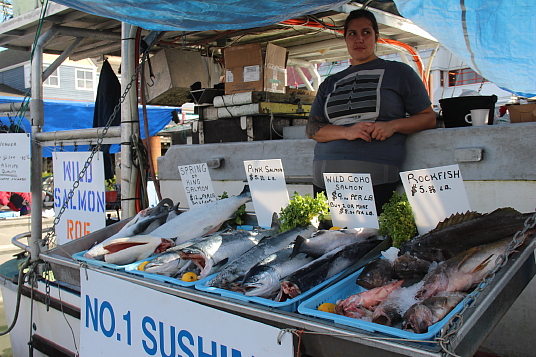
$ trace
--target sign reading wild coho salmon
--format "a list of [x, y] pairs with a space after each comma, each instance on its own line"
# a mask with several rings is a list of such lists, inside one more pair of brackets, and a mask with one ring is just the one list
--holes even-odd
[[244, 161], [244, 165], [252, 196], [252, 201], [259, 225], [263, 227], [271, 227], [273, 213], [279, 214], [282, 208], [286, 207], [289, 203], [289, 198], [286, 186], [286, 182], [281, 160], [279, 159], [272, 159], [268, 160], [258, 160]]
[[104, 168], [102, 152], [97, 152], [86, 170], [84, 177], [80, 179], [78, 188], [73, 190], [73, 183], [79, 179], [79, 175], [83, 168], [90, 154], [89, 152], [57, 152], [53, 155], [54, 189], [54, 209], [57, 216], [72, 190], [72, 197], [69, 201], [56, 229], [57, 243], [63, 244], [86, 235], [92, 232], [105, 227], [106, 213]]
[[400, 174], [405, 191], [412, 209], [419, 234], [423, 234], [436, 227], [438, 223], [453, 214], [459, 213], [463, 213], [470, 210], [470, 206], [461, 174], [459, 166], [457, 164], [445, 166], [402, 172]]
[[0, 135], [0, 191], [17, 192], [30, 192], [30, 135], [26, 133], [4, 133]]
[[242, 357], [270, 357], [274, 356], [293, 357], [293, 337], [291, 333], [284, 333], [278, 328], [174, 296], [90, 269], [80, 269], [81, 300], [80, 333], [80, 357], [108, 356], [121, 357], [141, 356]]
[[178, 167], [181, 177], [182, 182], [186, 195], [190, 209], [207, 203], [216, 201], [217, 199], [213, 189], [212, 183], [209, 171], [206, 163], [198, 163], [200, 164], [184, 165]]
[[367, 227], [374, 228], [379, 228], [371, 179], [370, 174], [340, 173], [324, 173], [324, 179], [333, 225], [338, 227], [355, 228]]

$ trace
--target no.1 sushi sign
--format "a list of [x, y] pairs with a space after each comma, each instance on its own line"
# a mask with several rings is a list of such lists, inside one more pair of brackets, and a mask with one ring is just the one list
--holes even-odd
[[[79, 238], [105, 226], [106, 212], [103, 157], [101, 152], [97, 153], [87, 167], [84, 175], [80, 178], [80, 173], [84, 167], [89, 156], [90, 152], [55, 152], [53, 156], [54, 184], [54, 208], [57, 216], [64, 203], [68, 200], [67, 206], [56, 228], [57, 244], [63, 244], [71, 240]], [[73, 191], [73, 184], [79, 179], [79, 186]], [[73, 196], [69, 201], [68, 196]]]

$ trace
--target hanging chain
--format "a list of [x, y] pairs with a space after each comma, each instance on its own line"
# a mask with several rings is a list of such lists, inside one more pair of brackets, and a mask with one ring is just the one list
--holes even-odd
[[496, 264], [493, 270], [487, 273], [487, 274], [476, 287], [464, 300], [462, 310], [456, 314], [449, 320], [444, 328], [443, 328], [441, 337], [437, 339], [442, 349], [448, 354], [452, 356], [457, 356], [448, 350], [452, 347], [452, 340], [463, 325], [464, 323], [463, 315], [466, 310], [474, 306], [478, 300], [478, 296], [493, 280], [499, 270], [507, 264], [509, 255], [516, 249], [524, 243], [528, 235], [528, 231], [532, 229], [536, 226], [536, 212], [524, 221], [524, 227], [519, 231], [515, 233], [504, 253], [498, 256], [495, 262]]
[[50, 281], [51, 277], [50, 275], [51, 271], [49, 262], [45, 262], [44, 266], [45, 276], [45, 295], [46, 293], [45, 302], [47, 312], [49, 311], [50, 305]]
[[75, 190], [79, 187], [80, 181], [84, 178], [85, 174], [91, 163], [95, 155], [100, 149], [103, 141], [113, 121], [125, 100], [127, 95], [131, 89], [133, 84], [136, 80], [137, 76], [149, 55], [149, 52], [152, 46], [148, 46], [144, 53], [142, 58], [130, 80], [126, 87], [124, 92], [120, 98], [119, 102], [115, 107], [106, 124], [103, 128], [102, 134], [98, 137], [96, 145], [92, 149], [90, 154], [72, 187], [53, 222], [51, 229], [47, 233], [44, 239], [45, 245], [51, 245], [56, 243], [52, 237], [55, 231], [55, 228], [58, 224], [69, 203], [74, 195]]

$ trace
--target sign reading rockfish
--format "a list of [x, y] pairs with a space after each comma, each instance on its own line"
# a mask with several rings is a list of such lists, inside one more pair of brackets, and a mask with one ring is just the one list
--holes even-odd
[[30, 192], [30, 135], [26, 133], [2, 133], [0, 136], [0, 191], [17, 192]]
[[371, 179], [370, 174], [338, 173], [324, 173], [324, 179], [333, 225], [342, 228], [360, 228], [362, 227], [379, 228]]
[[289, 203], [289, 198], [287, 190], [283, 167], [280, 159], [271, 159], [269, 160], [258, 160], [244, 161], [244, 165], [247, 177], [247, 180], [251, 190], [253, 204], [259, 225], [263, 227], [271, 227], [273, 213], [279, 214], [282, 208], [286, 207]]
[[90, 154], [89, 152], [55, 152], [53, 156], [54, 186], [54, 209], [57, 216], [62, 207], [70, 195], [73, 195], [60, 219], [60, 223], [56, 227], [57, 243], [62, 244], [81, 237], [101, 228], [105, 227], [106, 212], [104, 166], [101, 152], [97, 152], [87, 168], [84, 176], [80, 179], [78, 188], [73, 190], [73, 183], [79, 179], [79, 175], [83, 168]]
[[217, 199], [213, 189], [212, 183], [206, 162], [197, 164], [178, 166], [179, 171], [190, 209], [207, 203], [216, 201]]
[[425, 169], [402, 172], [400, 174], [405, 191], [412, 209], [419, 234], [423, 234], [436, 227], [438, 223], [453, 214], [458, 213], [463, 213], [470, 210], [470, 206], [461, 174], [458, 164]]

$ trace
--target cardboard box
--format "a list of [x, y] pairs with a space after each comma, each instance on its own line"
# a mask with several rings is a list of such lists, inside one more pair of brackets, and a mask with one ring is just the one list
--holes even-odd
[[267, 45], [264, 56], [259, 43], [255, 43], [230, 47], [224, 50], [225, 70], [225, 94], [233, 94], [254, 91], [264, 91], [280, 93], [285, 93], [286, 81], [286, 73], [287, 51], [285, 48], [271, 44]]
[[145, 64], [145, 71], [146, 83], [151, 84], [146, 87], [147, 97], [148, 104], [159, 105], [163, 105], [180, 106], [188, 101], [188, 96], [191, 90], [190, 86], [197, 82], [201, 82], [201, 88], [209, 88], [218, 83], [221, 70], [219, 65], [213, 63], [212, 59], [202, 56], [200, 52], [182, 50], [174, 48], [165, 48], [160, 51], [150, 58], [151, 64], [155, 78], [150, 78], [150, 73], [148, 63]]
[[536, 103], [533, 104], [528, 104], [518, 105], [514, 104], [510, 105], [506, 105], [509, 113], [511, 123], [530, 122], [536, 122]]

